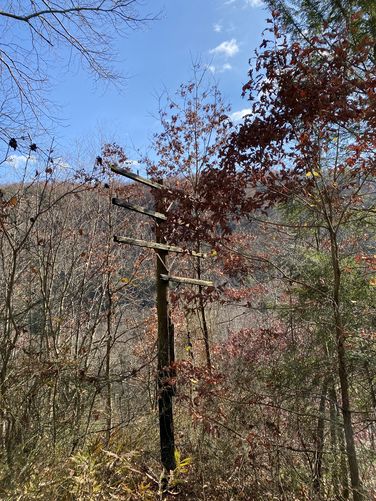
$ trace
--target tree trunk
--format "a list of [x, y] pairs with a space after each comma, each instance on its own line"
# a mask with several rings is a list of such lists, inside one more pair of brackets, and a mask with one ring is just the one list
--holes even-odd
[[[202, 328], [204, 343], [207, 368], [210, 373], [212, 368], [211, 359], [209, 339], [209, 332], [207, 324], [204, 302], [202, 292], [202, 287], [200, 284], [199, 289], [199, 311], [201, 316]], [[201, 264], [199, 256], [197, 259], [197, 277], [200, 281], [201, 277]], [[200, 242], [198, 242], [198, 252], [200, 252]]]
[[[336, 395], [333, 381], [331, 381], [329, 389], [329, 405], [330, 427], [331, 458], [331, 466], [332, 486], [334, 494], [337, 495], [339, 492], [339, 480], [337, 460], [338, 456], [338, 446], [337, 431], [338, 425], [336, 403]], [[346, 476], [347, 479], [347, 473]]]
[[345, 339], [344, 327], [341, 314], [340, 306], [341, 271], [340, 269], [337, 236], [331, 223], [329, 229], [331, 245], [331, 251], [333, 274], [333, 292], [332, 301], [334, 324], [336, 338], [338, 365], [338, 373], [339, 377], [342, 403], [341, 407], [344, 425], [344, 429], [346, 444], [346, 451], [349, 468], [352, 491], [354, 501], [360, 501], [364, 500], [361, 485], [353, 430], [349, 392], [349, 380], [346, 356]]
[[107, 282], [107, 292], [108, 300], [107, 309], [107, 334], [106, 345], [105, 366], [106, 388], [106, 400], [105, 404], [106, 414], [106, 434], [105, 439], [106, 447], [108, 447], [110, 442], [111, 433], [112, 425], [112, 395], [111, 372], [111, 358], [112, 338], [111, 333], [112, 311], [112, 293], [110, 287], [110, 277], [108, 273]]
[[210, 349], [209, 338], [209, 332], [207, 324], [206, 317], [205, 308], [202, 295], [202, 286], [199, 286], [199, 302], [201, 315], [202, 325], [204, 340], [206, 359], [207, 367], [209, 371], [210, 373], [212, 368]]
[[313, 491], [320, 500], [322, 496], [321, 489], [322, 467], [322, 462], [324, 442], [325, 416], [325, 408], [328, 385], [328, 378], [325, 378], [323, 384], [320, 398], [319, 409], [319, 413], [317, 422], [316, 439], [316, 448], [314, 468]]
[[375, 423], [376, 413], [376, 394], [371, 374], [369, 368], [369, 363], [367, 360], [365, 363], [365, 367], [366, 377], [368, 382], [371, 400], [372, 404], [372, 408], [373, 418], [370, 422], [370, 435], [371, 447], [375, 452], [375, 431], [376, 427]]

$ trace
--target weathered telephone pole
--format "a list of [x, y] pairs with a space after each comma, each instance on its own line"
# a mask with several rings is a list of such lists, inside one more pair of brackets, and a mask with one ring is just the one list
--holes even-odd
[[165, 491], [168, 487], [168, 480], [170, 472], [176, 468], [173, 416], [173, 397], [175, 393], [175, 378], [176, 374], [174, 348], [174, 330], [169, 311], [168, 294], [169, 282], [174, 281], [179, 283], [203, 286], [212, 286], [213, 282], [196, 279], [177, 277], [170, 274], [167, 261], [169, 252], [180, 253], [187, 253], [198, 258], [207, 257], [204, 253], [191, 251], [167, 244], [164, 236], [167, 217], [164, 213], [165, 209], [165, 201], [164, 194], [166, 189], [163, 185], [163, 181], [155, 182], [134, 174], [127, 170], [111, 165], [111, 171], [143, 184], [153, 189], [155, 202], [155, 211], [131, 204], [127, 201], [117, 198], [112, 199], [112, 204], [155, 218], [155, 242], [151, 242], [122, 236], [114, 236], [115, 242], [155, 249], [157, 258], [156, 263], [156, 277], [158, 332], [157, 348], [158, 354], [158, 400], [161, 462], [165, 471], [161, 478], [161, 491]]
[[[169, 311], [168, 296], [168, 292], [169, 282], [162, 279], [162, 275], [168, 275], [167, 259], [169, 251], [157, 248], [156, 279], [158, 334], [158, 399], [161, 453], [161, 462], [167, 472], [176, 469], [173, 418], [173, 404], [172, 399], [174, 394], [175, 388], [174, 374], [175, 370], [173, 365], [175, 360], [174, 349], [174, 333]], [[164, 227], [165, 221], [161, 220], [156, 221], [156, 243], [165, 243], [164, 234]], [[164, 198], [161, 196], [156, 199], [156, 208], [158, 212], [164, 211]]]

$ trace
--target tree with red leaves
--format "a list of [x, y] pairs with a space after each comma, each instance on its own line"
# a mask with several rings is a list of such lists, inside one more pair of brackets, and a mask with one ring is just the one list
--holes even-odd
[[330, 260], [331, 285], [328, 296], [331, 307], [329, 323], [336, 346], [337, 372], [341, 396], [341, 407], [345, 433], [347, 458], [354, 501], [365, 499], [361, 484], [354, 432], [351, 386], [348, 364], [350, 327], [345, 319], [343, 300], [345, 239], [344, 230], [359, 221], [359, 217], [367, 218], [374, 210], [373, 188], [376, 171], [375, 147], [376, 143], [376, 70], [369, 55], [373, 47], [371, 41], [363, 37], [356, 47], [348, 31], [309, 37], [305, 42], [290, 41], [280, 33], [278, 13], [274, 13], [269, 34], [270, 38], [263, 41], [255, 65], [255, 75], [250, 71], [250, 78], [243, 88], [243, 95], [253, 102], [252, 111], [232, 136], [225, 150], [219, 172], [205, 171], [206, 186], [212, 189], [221, 177], [237, 178], [238, 183], [224, 185], [218, 189], [224, 196], [230, 186], [236, 186], [236, 192], [227, 198], [240, 200], [237, 213], [246, 215], [258, 210], [266, 213], [270, 207], [286, 205], [292, 201], [300, 203], [315, 225], [320, 228], [327, 241]]
[[[208, 79], [207, 70], [196, 63], [193, 67], [193, 77], [188, 83], [182, 84], [175, 94], [166, 98], [164, 106], [160, 106], [159, 112], [161, 131], [154, 136], [153, 148], [155, 153], [155, 158], [145, 158], [149, 174], [156, 179], [165, 178], [168, 184], [167, 203], [169, 207], [167, 214], [168, 219], [166, 227], [168, 231], [167, 240], [174, 243], [188, 243], [187, 248], [192, 248], [198, 252], [215, 247], [219, 235], [230, 232], [226, 220], [220, 221], [217, 227], [213, 222], [213, 214], [218, 214], [217, 210], [213, 212], [207, 208], [204, 194], [206, 190], [202, 175], [205, 170], [213, 170], [219, 162], [219, 153], [226, 143], [231, 125], [228, 115], [228, 109], [217, 87]], [[205, 288], [200, 284], [194, 298], [204, 341], [206, 364], [209, 371], [211, 370], [211, 358], [209, 342], [209, 329], [205, 311], [207, 296]], [[205, 273], [205, 266], [198, 257], [194, 266], [194, 273], [199, 280]]]

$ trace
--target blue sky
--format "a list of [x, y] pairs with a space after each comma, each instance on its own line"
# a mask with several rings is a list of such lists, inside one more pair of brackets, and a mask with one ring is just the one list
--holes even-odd
[[56, 139], [62, 150], [70, 150], [75, 143], [93, 148], [103, 140], [114, 140], [125, 146], [131, 156], [133, 146], [144, 150], [149, 145], [152, 134], [158, 130], [158, 122], [155, 117], [158, 109], [157, 97], [166, 89], [171, 93], [192, 76], [192, 61], [200, 60], [203, 65], [208, 65], [224, 96], [234, 112], [238, 112], [248, 106], [248, 102], [241, 98], [241, 88], [247, 77], [248, 61], [261, 40], [268, 12], [260, 0], [144, 0], [143, 12], [161, 12], [160, 18], [135, 31], [129, 31], [127, 38], [115, 39], [118, 55], [117, 69], [126, 77], [121, 88], [94, 82], [89, 74], [83, 70], [72, 67], [55, 78], [51, 100], [61, 106], [60, 113], [64, 120], [64, 126], [56, 128]]
[[[129, 158], [138, 158], [136, 150], [145, 153], [151, 143], [152, 135], [159, 130], [158, 114], [158, 97], [166, 90], [171, 94], [192, 77], [192, 62], [200, 61], [217, 83], [226, 103], [230, 105], [236, 117], [240, 117], [241, 111], [250, 106], [241, 96], [242, 85], [247, 81], [248, 62], [261, 42], [269, 13], [261, 0], [142, 0], [140, 8], [140, 15], [160, 13], [158, 20], [147, 23], [135, 31], [129, 30], [126, 37], [114, 36], [114, 52], [118, 53], [114, 69], [125, 77], [117, 86], [95, 81], [77, 58], [69, 65], [69, 53], [61, 53], [50, 64], [47, 98], [54, 104], [53, 113], [59, 120], [52, 130], [55, 141], [55, 156], [79, 167], [89, 166], [100, 151], [101, 143], [114, 141], [124, 146]], [[14, 154], [11, 162], [16, 172], [23, 169], [25, 156]], [[49, 143], [49, 139], [45, 137], [44, 141]], [[32, 161], [29, 166], [34, 169]]]

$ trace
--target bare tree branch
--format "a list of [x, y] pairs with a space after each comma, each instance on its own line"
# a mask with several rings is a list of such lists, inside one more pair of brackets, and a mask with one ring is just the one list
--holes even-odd
[[96, 78], [114, 81], [120, 77], [114, 68], [113, 40], [116, 35], [125, 35], [129, 29], [133, 29], [157, 17], [150, 15], [139, 15], [137, 0], [61, 0], [57, 1], [35, 0], [9, 0], [3, 3], [0, 15], [0, 139], [7, 144], [12, 137], [25, 135], [30, 131], [30, 127], [45, 126], [47, 115], [47, 85], [50, 79], [51, 63], [62, 54], [61, 49], [67, 48], [73, 56], [77, 55]]

